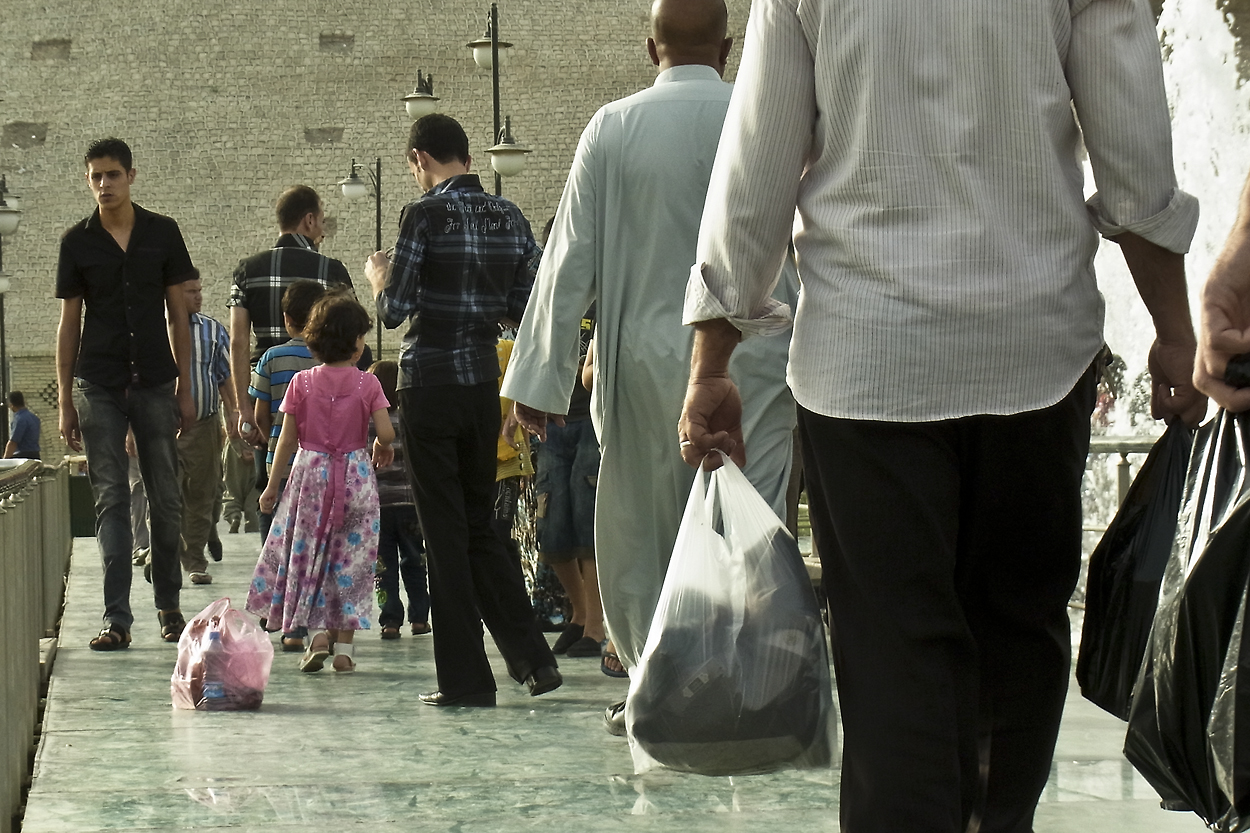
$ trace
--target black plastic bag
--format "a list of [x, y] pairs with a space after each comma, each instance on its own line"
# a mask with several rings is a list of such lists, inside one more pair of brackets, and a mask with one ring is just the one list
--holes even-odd
[[1122, 720], [1128, 719], [1133, 689], [1139, 673], [1156, 610], [1160, 586], [1173, 546], [1194, 432], [1178, 420], [1172, 423], [1151, 451], [1134, 480], [1117, 513], [1089, 560], [1085, 612], [1075, 676], [1083, 696]]
[[1162, 584], [1157, 613], [1131, 707], [1124, 754], [1159, 793], [1167, 809], [1194, 811], [1214, 830], [1230, 833], [1250, 827], [1250, 725], [1240, 727], [1236, 718], [1239, 706], [1250, 716], [1250, 679], [1240, 679], [1240, 670], [1250, 658], [1250, 640], [1244, 641], [1247, 599], [1250, 595], [1250, 474], [1250, 417], [1220, 412], [1196, 433], [1173, 551]]

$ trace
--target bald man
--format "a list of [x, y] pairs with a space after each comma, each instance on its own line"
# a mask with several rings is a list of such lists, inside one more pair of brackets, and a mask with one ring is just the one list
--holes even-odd
[[[541, 437], [549, 420], [567, 413], [578, 367], [580, 321], [592, 301], [598, 303], [592, 414], [602, 453], [595, 517], [595, 549], [607, 630], [626, 669], [636, 664], [644, 646], [694, 473], [682, 463], [674, 438], [689, 367], [692, 333], [681, 321], [685, 285], [692, 266], [705, 193], [732, 87], [721, 79], [733, 41], [726, 36], [727, 14], [723, 0], [657, 0], [651, 11], [652, 34], [645, 48], [659, 71], [654, 86], [601, 108], [591, 120], [581, 138], [501, 392], [515, 401], [518, 419]], [[781, 515], [790, 468], [794, 405], [783, 378], [789, 337], [753, 339], [735, 355], [734, 377], [752, 392], [744, 419], [753, 447], [746, 474]], [[611, 705], [604, 717], [613, 734], [624, 733], [623, 702]], [[779, 285], [777, 299], [788, 303], [797, 285], [791, 268]]]

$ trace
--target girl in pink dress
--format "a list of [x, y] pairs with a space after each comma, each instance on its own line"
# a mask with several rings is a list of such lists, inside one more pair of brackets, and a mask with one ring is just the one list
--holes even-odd
[[[389, 404], [376, 377], [355, 368], [372, 322], [356, 299], [334, 292], [323, 297], [311, 310], [303, 336], [310, 350], [323, 364], [294, 375], [280, 408], [285, 414], [268, 486], [260, 498], [261, 509], [269, 513], [278, 508], [252, 580], [246, 610], [267, 619], [267, 628], [289, 632], [303, 625], [315, 631], [299, 664], [301, 671], [319, 671], [332, 653], [335, 672], [353, 672], [353, 632], [370, 627], [373, 616], [373, 575], [379, 528], [379, 504], [374, 468], [391, 462], [394, 432], [387, 410]], [[378, 435], [370, 454], [367, 437], [370, 418]], [[285, 488], [280, 487], [293, 452], [295, 456]]]

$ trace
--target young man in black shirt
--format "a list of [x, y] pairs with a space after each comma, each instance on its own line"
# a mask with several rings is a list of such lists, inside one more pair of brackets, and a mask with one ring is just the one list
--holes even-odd
[[104, 627], [89, 647], [105, 652], [128, 647], [133, 619], [129, 601], [132, 575], [126, 433], [132, 427], [151, 514], [151, 577], [163, 641], [176, 643], [185, 624], [179, 605], [181, 574], [178, 558], [181, 508], [176, 439], [179, 428], [194, 421], [189, 375], [189, 328], [182, 283], [193, 276], [193, 267], [178, 226], [172, 219], [148, 211], [130, 201], [130, 187], [136, 178], [130, 149], [121, 139], [103, 139], [92, 144], [84, 157], [88, 182], [98, 209], [63, 235], [55, 294], [62, 301], [57, 343], [60, 435], [74, 451], [85, 449], [97, 515], [97, 540], [104, 566]]

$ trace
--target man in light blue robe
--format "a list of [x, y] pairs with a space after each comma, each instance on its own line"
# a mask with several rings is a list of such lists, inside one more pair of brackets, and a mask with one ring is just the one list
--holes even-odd
[[[653, 87], [604, 106], [591, 120], [581, 138], [501, 391], [515, 402], [521, 424], [541, 433], [549, 416], [565, 414], [578, 369], [580, 321], [592, 301], [598, 302], [591, 414], [602, 451], [595, 516], [595, 549], [607, 629], [626, 668], [636, 665], [643, 650], [694, 474], [679, 455], [677, 431], [689, 368], [693, 332], [682, 324], [683, 293], [692, 267], [703, 204], [732, 86], [720, 80], [733, 39], [725, 37], [727, 16], [723, 0], [655, 0], [648, 51], [660, 71]], [[784, 381], [789, 335], [749, 340], [735, 354], [732, 372], [748, 404], [743, 423], [751, 456], [745, 474], [782, 517], [792, 458], [793, 400]], [[792, 304], [798, 281], [790, 267], [774, 298]]]

